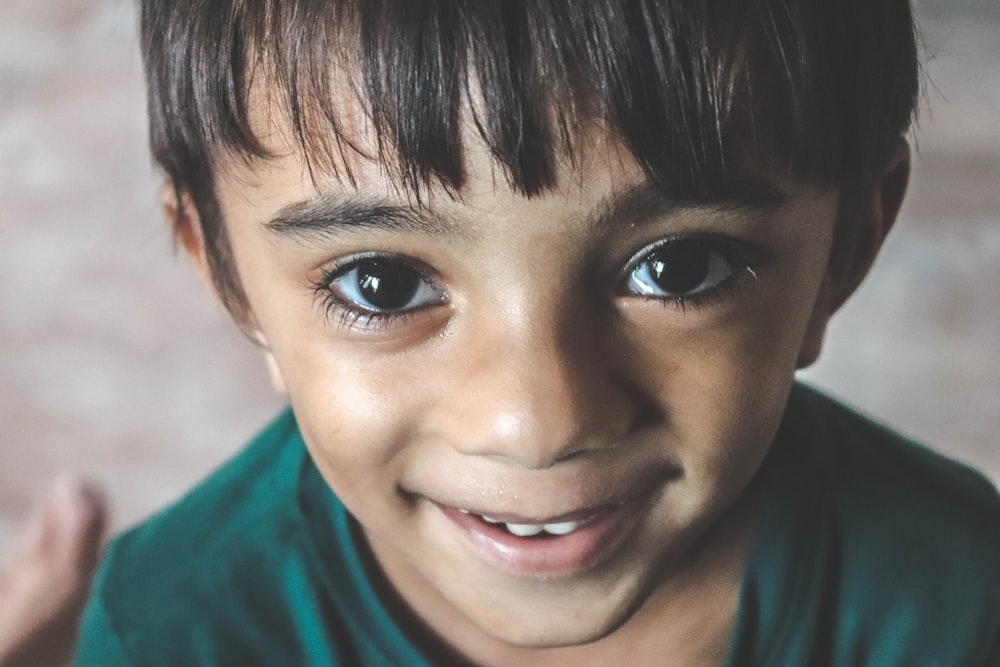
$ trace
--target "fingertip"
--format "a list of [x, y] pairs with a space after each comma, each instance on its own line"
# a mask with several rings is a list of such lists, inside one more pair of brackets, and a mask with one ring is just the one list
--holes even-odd
[[52, 495], [51, 502], [57, 524], [57, 533], [52, 541], [57, 544], [56, 550], [83, 570], [92, 569], [96, 563], [101, 544], [103, 540], [107, 512], [104, 496], [96, 484], [73, 473], [63, 473], [57, 478]]
[[81, 523], [89, 524], [102, 522], [106, 513], [106, 505], [103, 493], [95, 483], [82, 477], [75, 473], [66, 472], [59, 475], [54, 485], [53, 499], [61, 511], [74, 516]]

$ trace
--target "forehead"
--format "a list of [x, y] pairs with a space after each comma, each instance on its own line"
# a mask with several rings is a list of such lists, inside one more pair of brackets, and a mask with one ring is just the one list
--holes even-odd
[[646, 181], [635, 161], [606, 133], [594, 132], [573, 159], [563, 155], [557, 179], [546, 191], [530, 198], [512, 188], [497, 161], [468, 122], [463, 126], [462, 183], [457, 189], [435, 181], [417, 190], [404, 183], [398, 165], [378, 156], [378, 137], [355, 103], [351, 111], [351, 148], [333, 156], [336, 162], [313, 163], [297, 141], [289, 123], [271, 110], [255, 112], [255, 128], [272, 156], [247, 160], [232, 157], [224, 162], [216, 190], [225, 213], [254, 209], [256, 221], [275, 230], [307, 231], [302, 237], [311, 238], [310, 228], [325, 226], [331, 220], [351, 220], [354, 231], [372, 228], [463, 235], [471, 231], [462, 227], [479, 212], [495, 213], [498, 206], [524, 211], [533, 204], [536, 212], [554, 205], [562, 208], [561, 213], [592, 208], [604, 194], [624, 191]]
[[733, 149], [729, 158], [729, 177], [711, 192], [694, 191], [683, 183], [660, 179], [651, 185], [648, 170], [644, 170], [623, 140], [598, 118], [578, 118], [554, 154], [554, 179], [544, 188], [529, 194], [512, 181], [511, 174], [483, 133], [477, 109], [484, 103], [478, 90], [464, 101], [458, 114], [458, 132], [452, 141], [458, 149], [462, 179], [459, 183], [431, 177], [426, 183], [410, 180], [397, 152], [385, 149], [389, 138], [380, 134], [365, 103], [351, 83], [351, 71], [334, 71], [333, 80], [335, 87], [337, 134], [332, 150], [312, 141], [294, 121], [287, 102], [264, 76], [257, 78], [249, 94], [248, 116], [251, 129], [266, 153], [256, 157], [229, 153], [217, 162], [217, 177], [234, 186], [273, 199], [296, 196], [302, 202], [330, 192], [361, 198], [403, 202], [415, 208], [427, 208], [444, 201], [452, 205], [505, 196], [587, 199], [586, 194], [622, 192], [646, 184], [682, 205], [749, 205], [772, 204], [803, 184], [787, 175], [771, 171], [744, 151]]
[[530, 197], [510, 186], [495, 158], [467, 117], [463, 129], [463, 182], [459, 189], [436, 184], [417, 192], [404, 188], [394, 167], [365, 153], [377, 147], [378, 138], [356, 104], [351, 113], [356, 134], [352, 136], [353, 151], [343, 153], [337, 166], [312, 167], [295, 138], [290, 124], [274, 111], [261, 108], [256, 115], [256, 129], [274, 156], [251, 161], [229, 160], [219, 195], [225, 208], [235, 199], [252, 204], [258, 212], [257, 221], [272, 231], [307, 240], [330, 231], [388, 230], [461, 236], [473, 233], [467, 226], [477, 215], [574, 220], [593, 230], [619, 224], [630, 224], [696, 209], [711, 209], [724, 215], [774, 207], [784, 202], [798, 184], [763, 173], [747, 175], [716, 199], [691, 198], [688, 193], [651, 182], [623, 144], [596, 123], [577, 138], [574, 153], [560, 156], [556, 180], [544, 191]]
[[[481, 90], [477, 85], [463, 96], [455, 111], [453, 127], [448, 135], [440, 137], [438, 151], [450, 153], [457, 161], [458, 179], [434, 172], [419, 180], [410, 178], [415, 163], [435, 161], [434, 151], [408, 156], [400, 145], [399, 130], [387, 127], [374, 118], [373, 103], [358, 90], [356, 80], [360, 75], [355, 66], [333, 61], [330, 73], [330, 95], [322, 122], [301, 108], [302, 101], [289, 100], [280, 82], [270, 77], [255, 77], [247, 95], [249, 128], [263, 149], [262, 156], [249, 156], [232, 151], [226, 152], [218, 163], [226, 170], [238, 165], [243, 176], [249, 173], [272, 174], [275, 167], [290, 169], [299, 163], [317, 184], [366, 191], [383, 189], [420, 202], [424, 195], [434, 196], [435, 191], [447, 191], [456, 197], [485, 179], [501, 183], [511, 180], [506, 167], [484, 134], [481, 122], [484, 103]], [[573, 138], [562, 142], [552, 150], [560, 176], [573, 171], [589, 171], [595, 159], [615, 164], [618, 169], [634, 161], [628, 151], [596, 120], [578, 119], [578, 127], [572, 128]]]

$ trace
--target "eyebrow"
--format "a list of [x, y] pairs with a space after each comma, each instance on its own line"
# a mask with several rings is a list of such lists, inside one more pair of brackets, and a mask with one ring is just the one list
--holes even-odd
[[[278, 235], [306, 241], [353, 232], [370, 230], [393, 231], [435, 236], [459, 236], [468, 233], [456, 219], [442, 216], [422, 207], [394, 204], [384, 200], [333, 193], [323, 193], [314, 198], [285, 206], [264, 224], [265, 228]], [[770, 181], [747, 181], [721, 196], [711, 197], [697, 197], [671, 192], [648, 180], [644, 180], [622, 191], [608, 195], [585, 218], [586, 225], [593, 229], [606, 229], [624, 225], [634, 225], [693, 210], [709, 210], [730, 213], [751, 212], [778, 206], [789, 198], [788, 194]]]
[[734, 186], [719, 196], [697, 196], [690, 194], [672, 192], [648, 180], [644, 180], [621, 192], [610, 195], [601, 202], [587, 220], [588, 224], [599, 230], [624, 224], [635, 225], [669, 216], [692, 211], [713, 211], [732, 214], [749, 213], [768, 210], [779, 206], [790, 198], [789, 194], [771, 181], [763, 180], [745, 181]]
[[385, 201], [361, 197], [346, 196], [336, 193], [324, 193], [312, 199], [291, 204], [280, 209], [263, 227], [279, 235], [305, 240], [331, 236], [350, 231], [383, 230], [435, 235], [453, 235], [461, 233], [461, 227], [454, 221], [418, 207], [393, 204]]

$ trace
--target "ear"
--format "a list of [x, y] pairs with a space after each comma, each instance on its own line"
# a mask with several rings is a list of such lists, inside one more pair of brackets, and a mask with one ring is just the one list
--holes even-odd
[[273, 387], [278, 394], [285, 396], [288, 394], [285, 382], [282, 373], [270, 348], [269, 343], [263, 333], [258, 329], [251, 334], [252, 339], [259, 344], [264, 352], [266, 362], [271, 382]]
[[[175, 240], [195, 269], [202, 281], [223, 307], [223, 304], [214, 281], [208, 258], [202, 225], [196, 208], [188, 193], [179, 190], [171, 183], [167, 182], [160, 187], [158, 197], [166, 219], [172, 230]], [[251, 330], [241, 327], [245, 333], [263, 348], [272, 385], [279, 394], [287, 394], [284, 381], [264, 334], [257, 328]]]
[[207, 288], [219, 300], [219, 296], [214, 282], [208, 259], [202, 226], [197, 210], [187, 192], [181, 191], [168, 181], [161, 185], [157, 195], [165, 218], [172, 231], [176, 243], [186, 256]]
[[910, 170], [910, 148], [905, 139], [900, 138], [884, 168], [871, 187], [853, 196], [842, 191], [831, 254], [826, 276], [807, 328], [797, 363], [798, 368], [809, 366], [818, 358], [827, 326], [831, 317], [856, 290], [870, 270], [898, 215], [908, 185]]

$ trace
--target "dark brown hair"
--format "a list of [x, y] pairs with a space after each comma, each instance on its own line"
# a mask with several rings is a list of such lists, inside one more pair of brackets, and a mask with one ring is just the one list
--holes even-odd
[[251, 129], [247, 108], [252, 84], [263, 83], [290, 123], [311, 169], [328, 169], [350, 183], [350, 156], [361, 153], [344, 127], [332, 74], [342, 74], [378, 138], [376, 153], [364, 156], [382, 162], [403, 189], [418, 196], [423, 188], [437, 184], [457, 193], [464, 179], [460, 128], [471, 121], [513, 187], [531, 197], [554, 184], [557, 160], [574, 155], [574, 136], [583, 123], [600, 122], [629, 149], [649, 178], [691, 198], [721, 197], [747, 167], [777, 169], [818, 184], [857, 185], [873, 178], [912, 119], [919, 90], [915, 32], [908, 0], [325, 0], [142, 0], [141, 23], [153, 155], [178, 191], [189, 194], [200, 215], [213, 274], [226, 306], [244, 323], [248, 313], [211, 183], [224, 159], [265, 159], [268, 153]]

